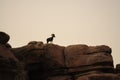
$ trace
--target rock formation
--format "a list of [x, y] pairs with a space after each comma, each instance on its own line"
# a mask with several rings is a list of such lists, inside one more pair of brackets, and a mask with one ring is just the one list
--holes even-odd
[[[111, 48], [105, 45], [94, 46], [82, 45], [81, 44], [75, 45], [71, 45], [66, 47], [57, 45], [55, 44], [44, 44], [43, 42], [39, 42], [33, 41], [34, 42], [29, 42], [28, 45], [18, 48], [2, 49], [4, 48], [0, 46], [0, 60], [0, 80], [120, 80], [120, 78], [115, 71], [113, 64], [113, 59], [111, 53], [112, 52]], [[6, 78], [2, 76], [1, 75], [3, 75], [4, 72], [4, 76], [8, 76], [10, 77]], [[8, 75], [8, 73], [9, 71], [10, 75]]]
[[[10, 80], [8, 79], [13, 80], [14, 79], [16, 72], [15, 72], [17, 68], [16, 62], [18, 62], [18, 60], [10, 50], [8, 49], [3, 45], [1, 46], [0, 47], [0, 80], [5, 80], [3, 79], [8, 80]], [[6, 75], [7, 75], [7, 76], [6, 77]]]
[[4, 32], [1, 32], [0, 30], [0, 44], [5, 44], [9, 41], [10, 37], [9, 35]]
[[117, 64], [116, 67], [116, 73], [120, 73], [120, 64]]

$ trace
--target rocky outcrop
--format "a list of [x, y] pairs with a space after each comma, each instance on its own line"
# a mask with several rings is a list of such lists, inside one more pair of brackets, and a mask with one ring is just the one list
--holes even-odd
[[16, 69], [17, 71], [17, 64], [16, 63], [20, 61], [14, 56], [15, 55], [11, 52], [10, 48], [11, 48], [10, 44], [6, 43], [9, 41], [10, 37], [9, 35], [4, 32], [0, 32], [0, 80], [14, 80], [17, 72]]
[[80, 72], [78, 71], [83, 72], [87, 71], [91, 70], [89, 71], [93, 70], [97, 70], [97, 71], [99, 70], [107, 72], [112, 72], [113, 70], [113, 60], [111, 54], [110, 56], [111, 50], [108, 46], [103, 45], [101, 46], [90, 47], [86, 45], [74, 45], [66, 47], [65, 52], [66, 59], [66, 63], [67, 67], [71, 68], [68, 70], [71, 72], [78, 72], [76, 71]]
[[4, 32], [1, 32], [0, 30], [0, 44], [5, 44], [9, 41], [10, 37], [9, 35]]
[[[9, 50], [13, 53], [10, 53], [14, 56], [9, 57], [9, 59], [11, 58], [16, 62], [17, 68], [12, 67], [17, 70], [17, 74], [15, 78], [15, 79], [20, 80], [120, 80], [120, 77], [114, 73], [113, 61], [111, 53], [111, 48], [105, 45], [96, 46], [80, 45], [82, 44], [75, 45], [71, 45], [66, 47], [57, 45], [55, 44], [44, 44], [43, 42], [39, 42], [33, 41], [24, 46], [19, 48], [12, 48]], [[7, 79], [10, 80], [12, 79]], [[5, 53], [4, 51], [3, 53]]]
[[115, 68], [116, 73], [119, 73], [120, 75], [120, 64], [117, 64], [116, 66], [116, 70]]
[[120, 64], [117, 64], [115, 69], [115, 73], [120, 77]]
[[17, 72], [16, 69], [17, 71], [17, 65], [15, 64], [19, 61], [18, 60], [11, 51], [7, 48], [5, 47], [7, 46], [1, 45], [0, 46], [0, 80], [14, 80], [15, 76]]
[[[73, 45], [66, 47], [60, 46], [53, 44], [44, 44], [41, 42], [32, 42], [27, 45], [19, 49], [15, 49], [13, 50], [17, 58], [21, 61], [23, 61], [26, 65], [26, 70], [28, 71], [28, 75], [30, 78], [30, 80], [37, 79], [35, 80], [44, 79], [42, 80], [49, 79], [62, 79], [63, 77], [63, 80], [67, 78], [68, 79], [77, 79], [77, 77], [76, 77], [78, 74], [83, 75], [92, 71], [94, 71], [97, 73], [113, 73], [113, 68], [114, 70], [113, 64], [113, 60], [111, 54], [111, 48], [108, 48], [110, 47], [104, 45], [100, 46], [96, 46], [78, 45]], [[21, 57], [17, 55], [22, 55]]]

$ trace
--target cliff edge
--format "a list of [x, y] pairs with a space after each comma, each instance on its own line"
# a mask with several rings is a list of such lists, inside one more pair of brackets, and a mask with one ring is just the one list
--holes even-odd
[[51, 44], [44, 44], [43, 42], [39, 42], [34, 41], [30, 42], [26, 45], [22, 47], [18, 48], [4, 48], [4, 47], [0, 45], [0, 80], [120, 80], [119, 72], [116, 72], [117, 69], [114, 69], [113, 63], [113, 59], [111, 53], [112, 51], [110, 47], [105, 45], [94, 46], [90, 46], [81, 44], [74, 45], [70, 45], [66, 47], [64, 46], [60, 46], [55, 44], [49, 43]]

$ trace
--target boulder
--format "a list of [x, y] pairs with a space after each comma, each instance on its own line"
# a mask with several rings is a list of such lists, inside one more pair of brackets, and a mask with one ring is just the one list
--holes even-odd
[[8, 34], [4, 32], [0, 32], [0, 44], [5, 44], [9, 41], [10, 37]]
[[116, 67], [116, 73], [119, 73], [120, 75], [120, 64], [117, 64]]
[[50, 61], [51, 64], [49, 65], [54, 68], [58, 68], [65, 67], [64, 64], [65, 66], [64, 61], [65, 63], [64, 56], [64, 49], [65, 47], [52, 44], [46, 44], [45, 47], [45, 57], [49, 59], [51, 62], [52, 60], [52, 64]]
[[72, 45], [65, 48], [65, 62], [67, 63], [65, 63], [68, 68], [69, 72], [76, 72], [76, 71], [80, 72], [78, 71], [82, 72], [94, 70], [98, 70], [105, 71], [105, 70], [109, 72], [109, 71], [112, 72], [114, 68], [113, 65], [113, 60], [111, 54], [111, 48], [110, 48], [107, 46], [89, 46], [91, 47], [84, 45]]
[[115, 70], [116, 76], [117, 74], [120, 78], [120, 64], [117, 64]]
[[[7, 52], [4, 54], [0, 54], [4, 57], [13, 59], [14, 61], [18, 61], [16, 65], [17, 65], [17, 79], [28, 80], [120, 80], [118, 75], [116, 74], [114, 74], [113, 59], [111, 53], [112, 51], [110, 47], [105, 45], [94, 46], [90, 46], [81, 44], [75, 45], [71, 45], [66, 47], [55, 44], [49, 43], [50, 44], [45, 44], [42, 42], [32, 41], [27, 44], [27, 45], [17, 48], [11, 48], [8, 50], [12, 53], [8, 54]], [[1, 52], [5, 50], [1, 48]], [[7, 54], [6, 56], [4, 55]], [[13, 55], [10, 55], [11, 54]]]

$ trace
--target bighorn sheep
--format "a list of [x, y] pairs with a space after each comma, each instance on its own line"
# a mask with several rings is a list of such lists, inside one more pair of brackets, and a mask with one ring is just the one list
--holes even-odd
[[52, 42], [53, 42], [53, 38], [55, 37], [55, 34], [51, 34], [51, 37], [47, 38], [47, 41], [46, 39], [47, 43]]

